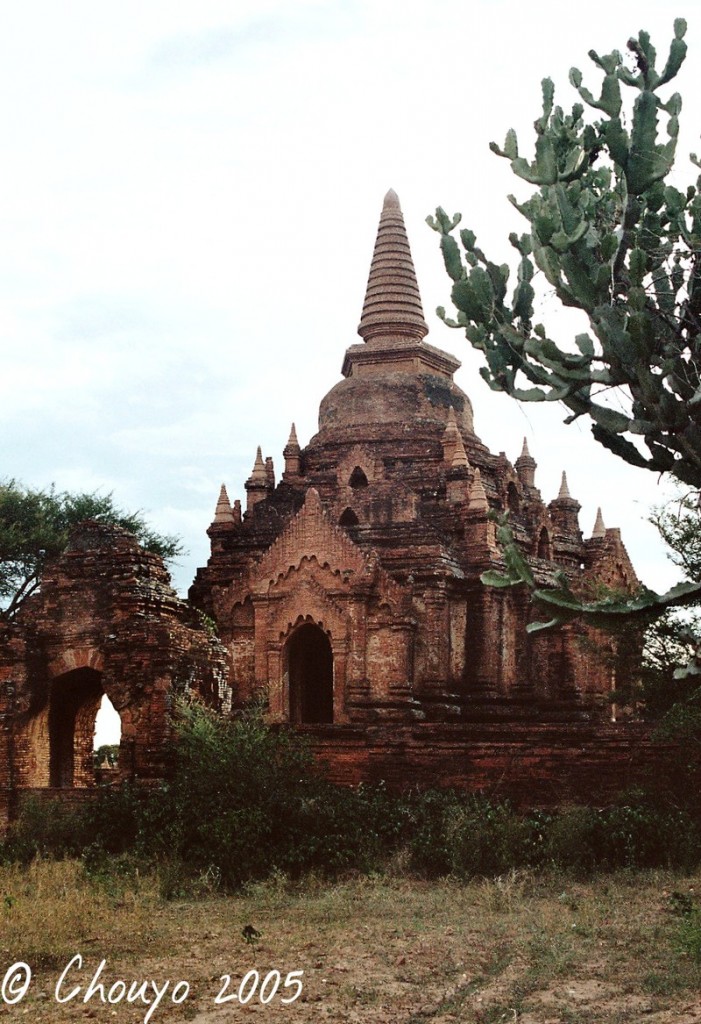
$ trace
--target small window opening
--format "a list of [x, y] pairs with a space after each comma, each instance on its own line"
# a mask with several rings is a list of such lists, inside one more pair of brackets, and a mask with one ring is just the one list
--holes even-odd
[[351, 474], [349, 482], [350, 487], [354, 489], [366, 487], [368, 486], [368, 479], [361, 467], [356, 466]]
[[512, 482], [510, 482], [507, 489], [507, 503], [509, 511], [518, 515], [520, 508], [520, 499], [516, 485]]
[[117, 768], [121, 733], [121, 718], [107, 695], [104, 693], [95, 720], [95, 728], [93, 744], [95, 768], [101, 770], [113, 770]]
[[339, 525], [343, 527], [349, 527], [359, 525], [359, 520], [355, 512], [349, 507], [343, 512], [339, 520]]
[[552, 556], [550, 538], [547, 530], [544, 526], [540, 532], [537, 549], [537, 557], [546, 560], [550, 560]]

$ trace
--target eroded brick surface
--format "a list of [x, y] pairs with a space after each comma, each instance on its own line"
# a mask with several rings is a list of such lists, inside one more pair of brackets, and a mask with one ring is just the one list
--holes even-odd
[[122, 719], [119, 765], [111, 778], [153, 780], [163, 776], [164, 747], [171, 734], [170, 710], [176, 695], [191, 692], [226, 714], [231, 705], [225, 654], [218, 642], [199, 624], [198, 616], [174, 594], [160, 558], [143, 551], [126, 531], [96, 523], [86, 523], [74, 532], [67, 552], [45, 570], [40, 592], [27, 603], [14, 623], [0, 632], [0, 712], [3, 716], [3, 755], [0, 759], [0, 778], [6, 805], [16, 791], [79, 789], [96, 785], [93, 750], [95, 716], [105, 693]]

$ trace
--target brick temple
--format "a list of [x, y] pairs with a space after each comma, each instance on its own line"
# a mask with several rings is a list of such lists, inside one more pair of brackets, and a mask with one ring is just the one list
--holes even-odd
[[[638, 776], [653, 752], [642, 726], [612, 722], [610, 693], [616, 686], [616, 640], [580, 625], [531, 635], [525, 629], [533, 610], [525, 589], [483, 586], [483, 571], [504, 568], [493, 513], [509, 513], [510, 526], [539, 583], [547, 587], [561, 571], [579, 593], [600, 585], [629, 590], [638, 583], [618, 530], [605, 528], [599, 513], [591, 538], [584, 539], [564, 472], [559, 494], [546, 504], [536, 484], [537, 466], [525, 443], [515, 460], [491, 452], [476, 433], [470, 399], [453, 381], [460, 362], [425, 340], [428, 332], [399, 200], [391, 190], [384, 200], [358, 332], [362, 339], [344, 352], [340, 379], [320, 402], [318, 431], [303, 449], [292, 426], [279, 481], [271, 458], [258, 451], [245, 490], [245, 508], [222, 487], [209, 533], [212, 555], [191, 586], [189, 604], [176, 597], [160, 559], [143, 551], [125, 531], [88, 522], [74, 534], [67, 551], [46, 570], [40, 587], [12, 623], [0, 627], [0, 826], [26, 792], [76, 798], [94, 787], [93, 737], [96, 712], [105, 694], [121, 717], [120, 759], [111, 780], [161, 778], [175, 695], [193, 693], [223, 714], [262, 697], [271, 721], [303, 730], [334, 780], [344, 783], [385, 780], [392, 785], [452, 785], [507, 793], [529, 803], [602, 800]], [[208, 630], [202, 612], [216, 623], [217, 637]]]
[[246, 489], [245, 511], [222, 487], [210, 529], [211, 557], [194, 582], [189, 598], [217, 622], [221, 639], [230, 654], [234, 699], [241, 703], [264, 693], [273, 721], [303, 724], [470, 721], [494, 718], [572, 719], [611, 707], [606, 698], [612, 687], [612, 640], [571, 628], [530, 637], [525, 630], [533, 609], [524, 588], [486, 588], [479, 579], [484, 570], [503, 568], [492, 511], [508, 511], [513, 532], [540, 583], [547, 585], [560, 570], [580, 592], [598, 582], [627, 590], [638, 582], [617, 529], [605, 529], [599, 516], [591, 538], [584, 540], [578, 521], [579, 503], [570, 495], [564, 472], [559, 494], [546, 505], [536, 484], [536, 463], [526, 444], [512, 465], [504, 453], [493, 455], [476, 433], [470, 399], [453, 381], [459, 360], [426, 342], [428, 332], [401, 209], [395, 192], [385, 196], [358, 333], [362, 341], [345, 350], [341, 379], [320, 402], [318, 433], [301, 449], [293, 426], [284, 454], [284, 468], [277, 482], [273, 462], [258, 451]]

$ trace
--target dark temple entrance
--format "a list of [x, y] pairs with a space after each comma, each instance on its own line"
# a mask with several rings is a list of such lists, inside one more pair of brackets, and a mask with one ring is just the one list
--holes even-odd
[[287, 659], [289, 678], [290, 708], [290, 720], [297, 724], [333, 723], [333, 655], [328, 637], [317, 625], [304, 624], [293, 633], [287, 642]]
[[89, 668], [81, 668], [66, 673], [53, 681], [51, 689], [49, 717], [50, 763], [50, 786], [57, 788], [92, 785], [95, 781], [93, 763], [93, 742], [96, 717], [104, 691], [101, 684], [101, 673]]

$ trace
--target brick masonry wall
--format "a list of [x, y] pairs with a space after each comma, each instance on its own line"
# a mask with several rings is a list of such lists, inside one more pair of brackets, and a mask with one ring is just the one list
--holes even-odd
[[553, 807], [570, 803], [604, 805], [624, 790], [659, 775], [670, 758], [672, 748], [652, 741], [648, 727], [632, 723], [619, 724], [569, 723], [513, 723], [445, 724], [421, 723], [408, 727], [381, 725], [364, 729], [305, 727], [303, 731], [317, 758], [326, 768], [330, 780], [339, 784], [353, 785], [383, 781], [392, 789], [426, 788], [437, 785], [484, 793], [496, 799], [510, 799], [522, 807]]

